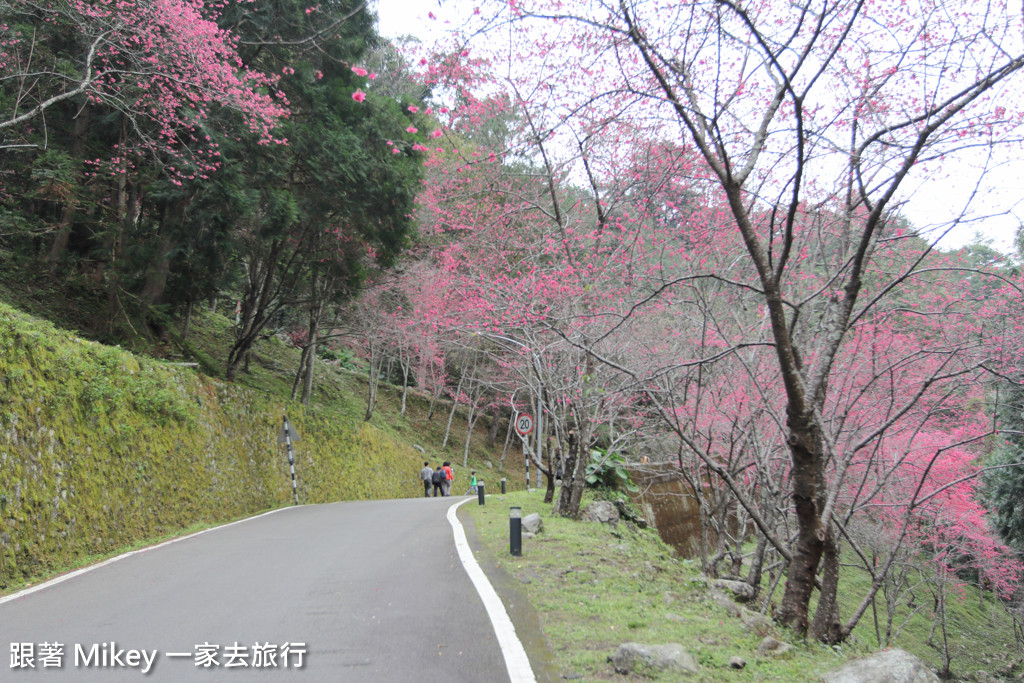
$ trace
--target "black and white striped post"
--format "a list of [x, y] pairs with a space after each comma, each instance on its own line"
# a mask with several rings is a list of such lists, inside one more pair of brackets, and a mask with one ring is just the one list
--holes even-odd
[[288, 421], [287, 416], [283, 416], [283, 423], [281, 431], [278, 438], [278, 442], [286, 445], [291, 477], [291, 481], [293, 490], [294, 504], [298, 505], [297, 484], [295, 471], [294, 442], [300, 440], [298, 435]]

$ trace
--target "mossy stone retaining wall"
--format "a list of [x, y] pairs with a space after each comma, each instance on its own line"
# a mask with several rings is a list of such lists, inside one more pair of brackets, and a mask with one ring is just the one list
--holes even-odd
[[293, 502], [286, 450], [276, 442], [285, 411], [301, 437], [295, 449], [301, 503], [419, 495], [421, 488], [407, 473], [418, 464], [419, 454], [370, 425], [345, 420], [327, 411], [309, 410], [238, 386], [217, 382], [186, 369], [135, 356], [121, 350], [89, 342], [0, 304], [0, 588], [80, 563], [87, 558], [196, 524], [224, 521]]

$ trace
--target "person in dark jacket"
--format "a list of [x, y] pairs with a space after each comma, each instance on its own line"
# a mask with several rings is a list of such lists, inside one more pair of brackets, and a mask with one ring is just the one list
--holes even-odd
[[443, 467], [440, 464], [433, 472], [431, 481], [433, 485], [433, 497], [443, 496], [446, 477]]

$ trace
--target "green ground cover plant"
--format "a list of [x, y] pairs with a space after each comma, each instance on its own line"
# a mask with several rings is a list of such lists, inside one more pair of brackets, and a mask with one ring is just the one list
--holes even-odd
[[[696, 677], [681, 677], [650, 672], [651, 679], [661, 681], [802, 681], [840, 665], [852, 649], [835, 650], [816, 643], [792, 640], [793, 650], [781, 657], [757, 655], [757, 649], [765, 633], [786, 641], [787, 633], [771, 625], [767, 631], [746, 626], [739, 605], [729, 609], [713, 597], [709, 581], [694, 562], [681, 560], [650, 530], [639, 530], [621, 522], [617, 527], [550, 516], [550, 506], [543, 503], [543, 491], [492, 496], [484, 506], [466, 505], [491, 563], [507, 573], [535, 608], [559, 675], [587, 680], [640, 680], [616, 674], [607, 659], [621, 642], [640, 642], [650, 644], [680, 643], [698, 662], [702, 672]], [[508, 551], [508, 509], [520, 505], [523, 516], [536, 512], [542, 515], [545, 529], [535, 538], [524, 540], [522, 557], [512, 557]], [[729, 658], [741, 656], [747, 664], [741, 671], [729, 667]]]
[[[484, 507], [469, 502], [463, 509], [470, 515], [484, 549], [483, 562], [508, 575], [516, 591], [527, 597], [536, 611], [545, 640], [551, 652], [556, 675], [591, 680], [640, 680], [616, 674], [607, 659], [623, 641], [653, 644], [680, 643], [701, 665], [699, 676], [684, 677], [648, 672], [650, 679], [661, 681], [808, 681], [854, 657], [880, 650], [870, 618], [864, 621], [847, 644], [831, 647], [797, 638], [793, 633], [750, 617], [759, 606], [733, 604], [713, 596], [712, 581], [702, 574], [697, 562], [680, 559], [650, 530], [641, 530], [620, 521], [617, 527], [552, 516], [541, 491], [519, 492], [488, 497]], [[954, 655], [952, 670], [961, 680], [985, 680], [991, 673], [1013, 681], [1020, 655], [1009, 619], [989, 595], [979, 598], [976, 592], [950, 601], [948, 618]], [[896, 623], [908, 622], [892, 645], [913, 653], [937, 670], [942, 664], [928, 610], [898, 609]], [[523, 516], [536, 512], [542, 515], [545, 527], [537, 537], [524, 540], [522, 557], [509, 555], [509, 507], [521, 506]], [[765, 634], [789, 643], [794, 648], [782, 657], [758, 654], [758, 646]], [[862, 594], [862, 579], [857, 572], [845, 572], [841, 592], [849, 601]], [[741, 671], [729, 667], [729, 658], [739, 655], [747, 664]]]

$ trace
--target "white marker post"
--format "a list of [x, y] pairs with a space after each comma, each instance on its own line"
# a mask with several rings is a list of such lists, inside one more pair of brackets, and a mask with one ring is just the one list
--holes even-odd
[[295, 470], [295, 461], [293, 443], [299, 440], [299, 436], [289, 422], [286, 415], [283, 418], [283, 425], [278, 437], [278, 443], [286, 445], [287, 449], [287, 453], [290, 469], [294, 500], [294, 504], [298, 505], [297, 486]]

